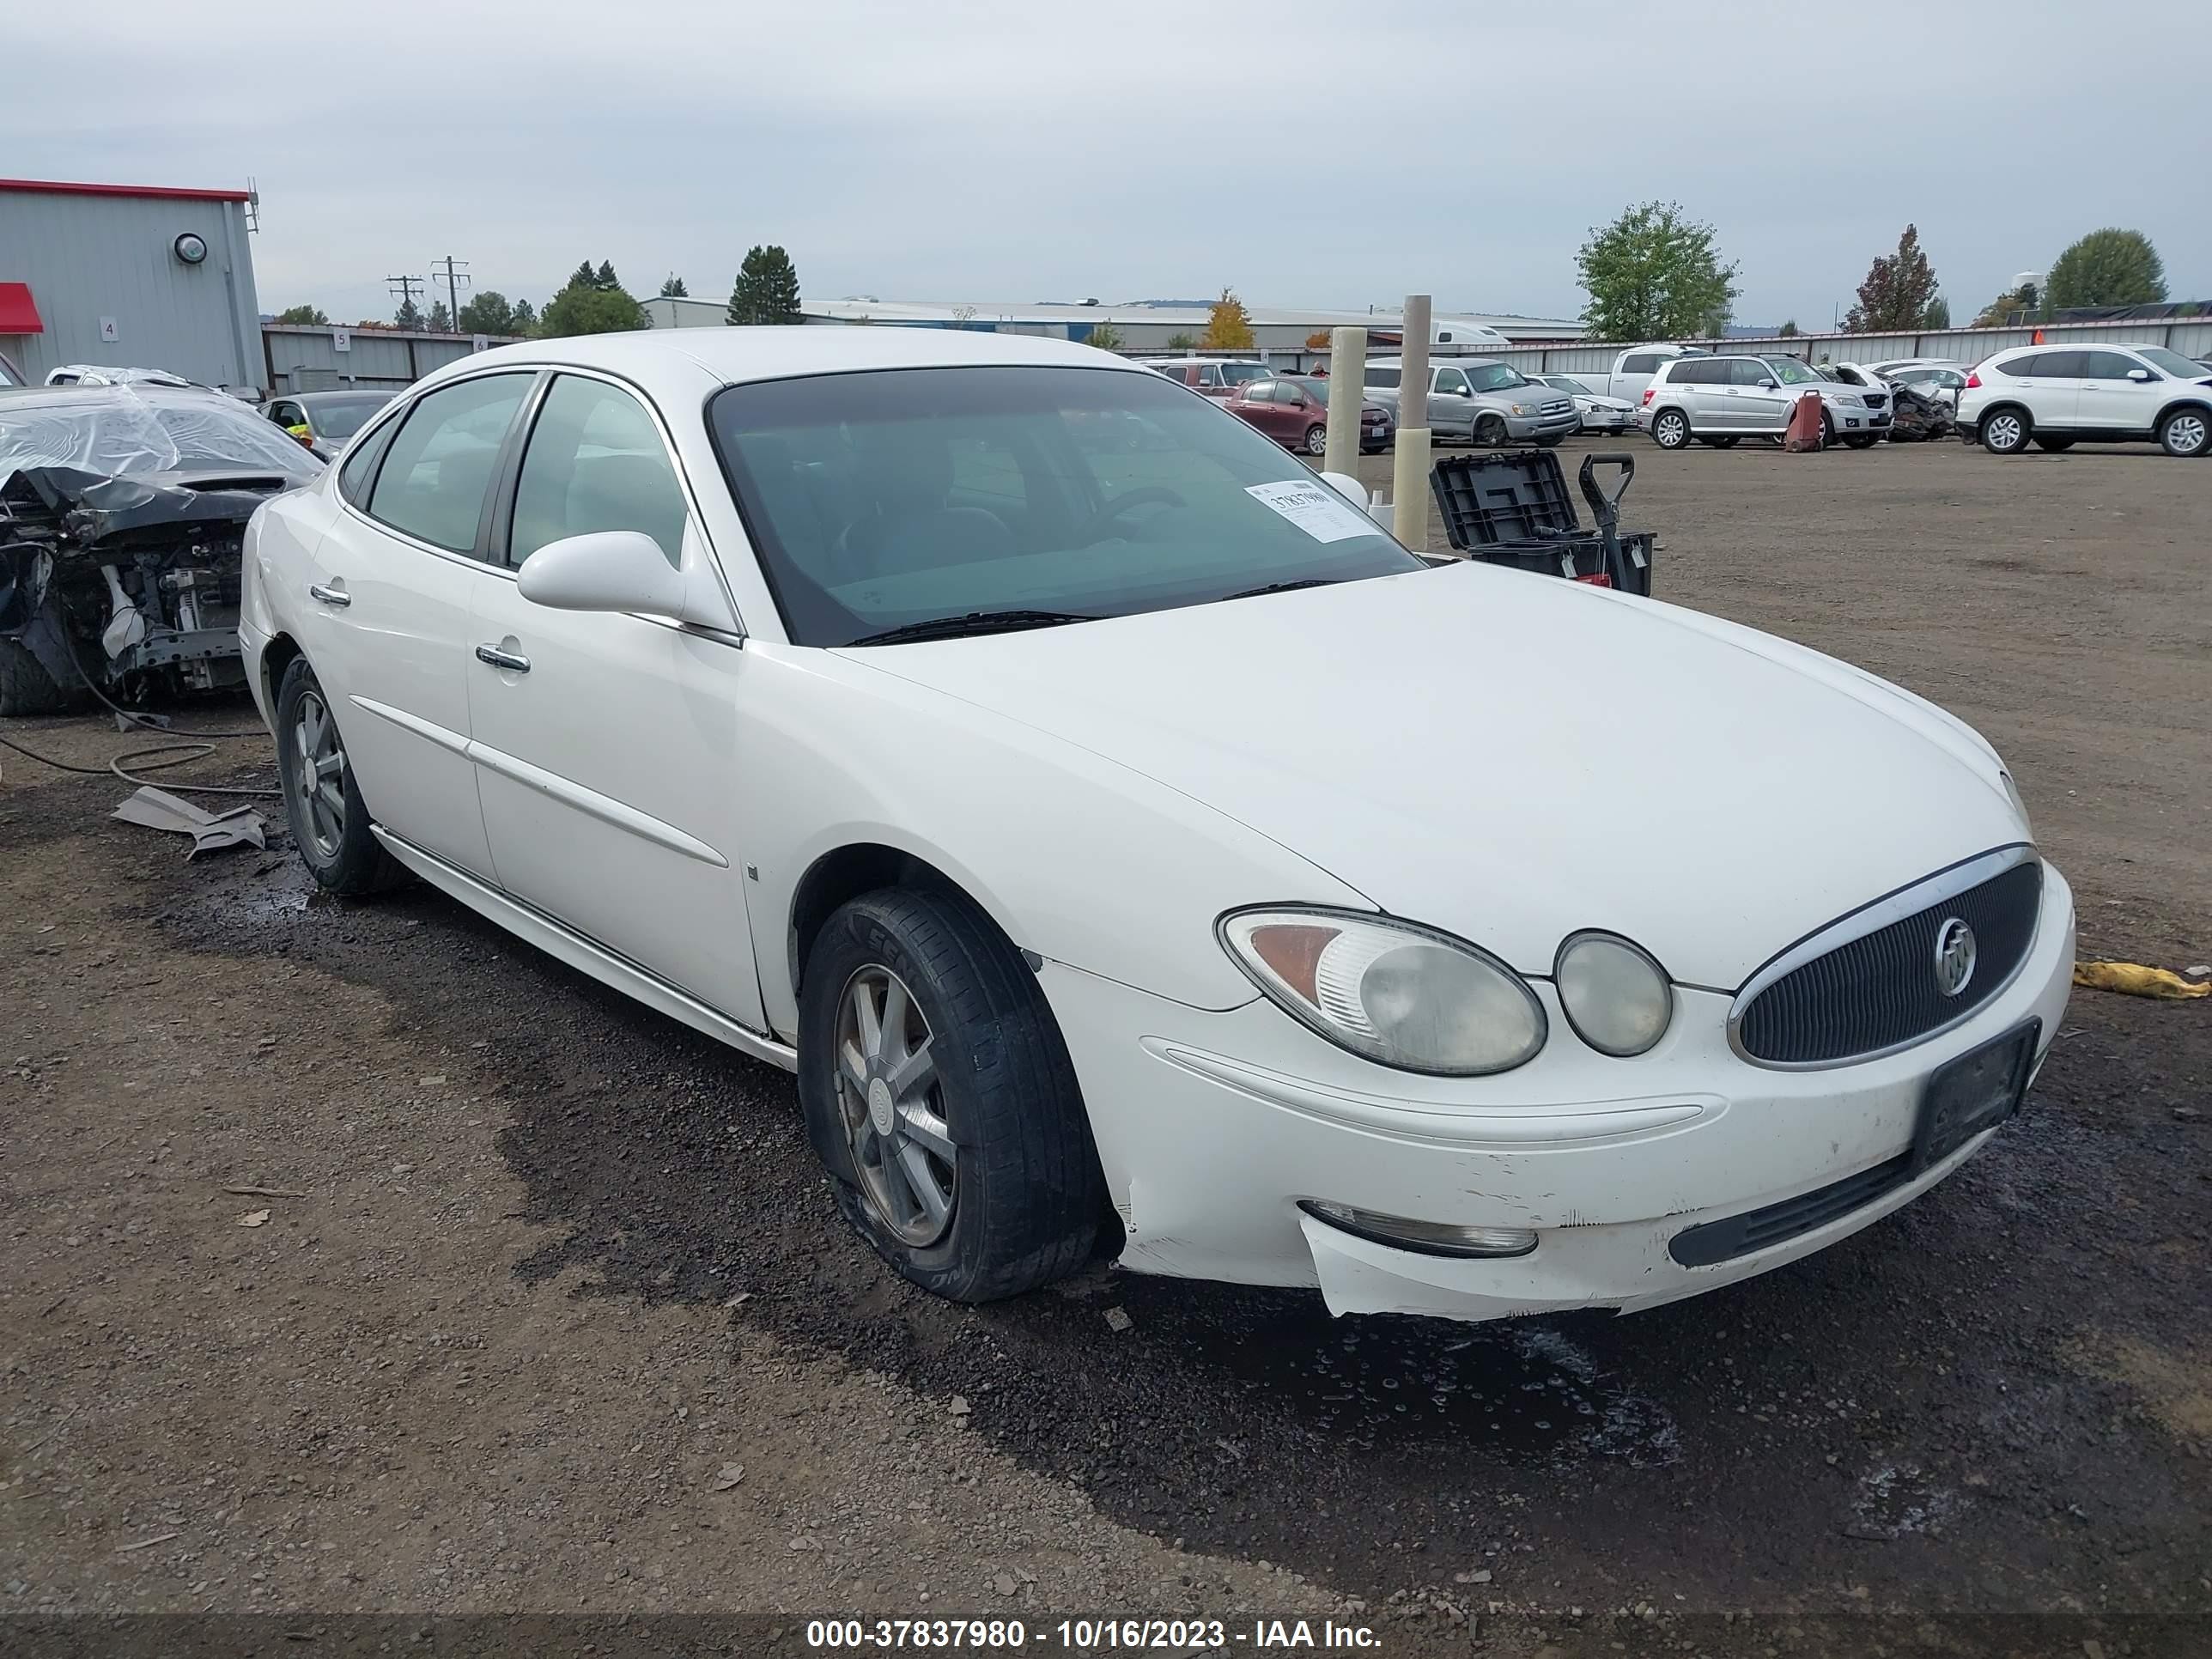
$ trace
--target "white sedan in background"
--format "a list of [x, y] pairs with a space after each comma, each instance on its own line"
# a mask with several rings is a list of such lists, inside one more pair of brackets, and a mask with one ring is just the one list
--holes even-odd
[[1626, 400], [1600, 394], [1573, 376], [1547, 374], [1529, 376], [1531, 382], [1567, 393], [1572, 398], [1580, 422], [1578, 431], [1615, 436], [1636, 428], [1636, 405]]
[[1990, 746], [1933, 706], [1830, 659], [1709, 617], [1550, 578], [1416, 559], [1302, 464], [1204, 398], [1105, 353], [1064, 343], [950, 331], [765, 329], [538, 341], [478, 354], [410, 387], [315, 484], [272, 501], [250, 527], [240, 634], [255, 694], [278, 740], [292, 836], [318, 882], [356, 895], [411, 872], [566, 963], [797, 1078], [801, 1109], [848, 1217], [899, 1273], [967, 1301], [1013, 1294], [1073, 1270], [1103, 1232], [1134, 1271], [1320, 1289], [1331, 1309], [1484, 1318], [1583, 1306], [1636, 1310], [1742, 1279], [1840, 1239], [1941, 1182], [1998, 1132], [2058, 1029], [2072, 957], [2072, 908]]

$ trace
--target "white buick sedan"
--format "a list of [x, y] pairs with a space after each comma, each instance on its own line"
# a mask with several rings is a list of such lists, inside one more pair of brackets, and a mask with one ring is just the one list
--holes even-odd
[[1017, 1293], [1073, 1270], [1107, 1230], [1133, 1271], [1320, 1289], [1331, 1309], [1486, 1318], [1568, 1308], [1644, 1309], [1765, 1271], [1845, 1237], [1938, 1183], [2000, 1132], [2059, 1027], [2072, 958], [2072, 902], [1990, 746], [1930, 704], [1826, 657], [1705, 616], [1542, 576], [1418, 560], [1285, 451], [1204, 398], [1099, 350], [957, 331], [789, 327], [539, 341], [483, 353], [423, 380], [368, 425], [315, 485], [271, 501], [249, 529], [241, 637], [255, 694], [279, 744], [292, 837], [323, 887], [362, 895], [410, 872], [562, 961], [742, 1051], [793, 1071], [812, 1140], [851, 1222], [901, 1274], [964, 1301]]

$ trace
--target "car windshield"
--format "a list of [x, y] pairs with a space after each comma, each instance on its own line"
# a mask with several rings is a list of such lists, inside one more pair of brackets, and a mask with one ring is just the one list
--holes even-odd
[[1798, 360], [1786, 356], [1777, 356], [1760, 360], [1774, 370], [1781, 384], [1790, 386], [1817, 384], [1825, 377]]
[[1274, 372], [1264, 364], [1250, 363], [1225, 363], [1220, 366], [1220, 374], [1224, 383], [1231, 386], [1241, 386], [1258, 380], [1272, 378]]
[[1261, 587], [1396, 574], [1425, 568], [1341, 497], [1242, 419], [1144, 374], [1042, 366], [885, 370], [815, 376], [728, 386], [711, 400], [708, 423], [791, 637], [803, 646], [842, 646], [896, 629], [1010, 611], [1085, 619], [1209, 603]]
[[1566, 376], [1547, 376], [1545, 382], [1555, 389], [1567, 392], [1571, 395], [1587, 397], [1595, 396], [1589, 387], [1576, 379]]
[[315, 434], [326, 440], [339, 443], [349, 440], [370, 416], [391, 402], [390, 393], [366, 393], [356, 396], [318, 398], [307, 401], [305, 406]]
[[1501, 391], [1529, 385], [1528, 381], [1516, 370], [1504, 364], [1486, 363], [1468, 366], [1466, 370], [1474, 390], [1478, 392]]
[[2187, 380], [2198, 380], [2205, 377], [2205, 370], [2202, 365], [2168, 349], [2161, 347], [2142, 347], [2136, 349], [2137, 355], [2166, 374]]

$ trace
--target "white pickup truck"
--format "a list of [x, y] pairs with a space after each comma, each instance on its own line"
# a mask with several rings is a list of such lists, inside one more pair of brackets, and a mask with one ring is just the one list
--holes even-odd
[[[1662, 362], [1680, 356], [1709, 355], [1704, 348], [1662, 343], [1631, 346], [1616, 356], [1607, 383], [1602, 388], [1608, 396], [1638, 405]], [[1586, 381], [1595, 377], [1583, 376]]]

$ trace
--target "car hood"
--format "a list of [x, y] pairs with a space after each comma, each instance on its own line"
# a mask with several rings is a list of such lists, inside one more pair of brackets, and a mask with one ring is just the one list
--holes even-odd
[[[1837, 916], [1966, 857], [2026, 838], [1991, 749], [1963, 724], [1908, 693], [1807, 649], [1698, 613], [1552, 579], [1463, 563], [1404, 575], [1030, 632], [843, 652], [844, 655], [1099, 753], [1219, 811], [1301, 854], [1388, 911], [1477, 941], [1532, 975], [1547, 973], [1560, 939], [1577, 928], [1608, 928], [1641, 942], [1683, 983], [1730, 989], [1782, 948]], [[1249, 902], [1298, 901], [1299, 892], [1254, 891]]]
[[1492, 392], [1478, 392], [1472, 394], [1471, 401], [1478, 405], [1503, 410], [1510, 404], [1517, 403], [1528, 409], [1549, 406], [1572, 407], [1571, 394], [1540, 385], [1531, 384]]
[[1577, 398], [1577, 402], [1595, 409], [1632, 412], [1636, 405], [1627, 400], [1601, 394], [1584, 394]]

